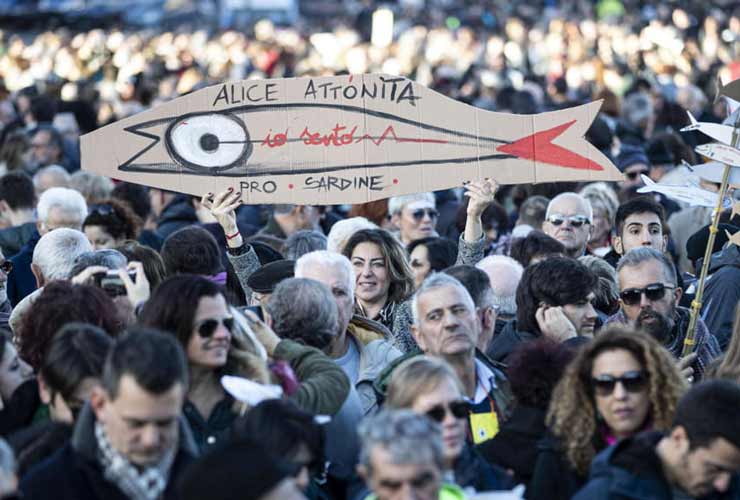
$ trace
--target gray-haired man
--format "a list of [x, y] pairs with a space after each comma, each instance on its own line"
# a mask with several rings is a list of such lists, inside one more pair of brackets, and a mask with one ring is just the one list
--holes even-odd
[[394, 410], [382, 412], [364, 421], [359, 430], [362, 442], [362, 447], [358, 472], [372, 492], [365, 500], [428, 500], [465, 498], [462, 492], [457, 486], [443, 485], [442, 479], [444, 464], [443, 446], [440, 426], [427, 417], [407, 410]]
[[[687, 332], [690, 314], [689, 310], [678, 305], [683, 291], [677, 284], [677, 278], [674, 265], [663, 253], [653, 248], [642, 247], [632, 249], [621, 258], [617, 267], [621, 309], [606, 322], [626, 323], [645, 330], [659, 341], [677, 357], [681, 354]], [[694, 340], [696, 358], [691, 365], [694, 374], [697, 378], [701, 377], [711, 361], [720, 354], [720, 347], [715, 337], [699, 317]]]

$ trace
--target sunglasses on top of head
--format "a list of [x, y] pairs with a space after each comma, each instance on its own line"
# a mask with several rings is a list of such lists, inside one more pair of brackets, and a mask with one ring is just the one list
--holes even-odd
[[233, 332], [234, 322], [234, 317], [228, 317], [220, 319], [210, 318], [200, 322], [197, 327], [197, 331], [200, 337], [205, 339], [212, 337], [219, 325], [222, 324], [230, 333]]
[[467, 417], [469, 413], [470, 406], [468, 402], [464, 400], [456, 400], [458, 401], [453, 401], [447, 404], [439, 404], [434, 406], [425, 412], [426, 415], [433, 420], [439, 423], [443, 422], [448, 411], [454, 418], [459, 419]]
[[411, 214], [414, 220], [418, 222], [422, 220], [427, 214], [430, 219], [436, 219], [440, 213], [436, 209], [432, 208], [427, 209], [420, 209], [414, 210]]
[[643, 288], [631, 288], [623, 290], [620, 294], [621, 300], [627, 305], [631, 306], [639, 304], [641, 302], [642, 294], [645, 294], [646, 298], [651, 301], [662, 300], [667, 289], [674, 289], [675, 287], [671, 285], [666, 285], [662, 283], [652, 283]]
[[580, 215], [566, 216], [558, 214], [552, 214], [547, 218], [548, 222], [549, 222], [555, 226], [560, 226], [567, 220], [573, 228], [578, 228], [585, 224], [590, 224], [590, 220], [586, 216]]
[[643, 371], [631, 371], [624, 373], [621, 377], [616, 377], [609, 375], [601, 375], [592, 378], [592, 383], [595, 393], [600, 396], [609, 396], [613, 393], [617, 383], [621, 383], [624, 389], [630, 393], [637, 393], [641, 392], [646, 388], [648, 377]]

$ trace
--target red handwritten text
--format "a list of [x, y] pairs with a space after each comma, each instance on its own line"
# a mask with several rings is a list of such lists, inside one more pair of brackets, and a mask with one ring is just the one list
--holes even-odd
[[278, 133], [271, 137], [271, 129], [265, 138], [260, 145], [265, 145], [271, 148], [279, 147], [285, 145], [288, 139], [287, 138], [288, 129], [286, 129], [285, 133]]
[[343, 125], [336, 124], [329, 134], [325, 134], [322, 136], [320, 132], [310, 132], [306, 126], [299, 137], [306, 145], [342, 146], [351, 144], [354, 140], [354, 134], [357, 129], [357, 125], [350, 130], [352, 131], [341, 133], [348, 128]]
[[[369, 140], [379, 147], [385, 140], [393, 140], [402, 143], [406, 142], [413, 143], [427, 143], [446, 144], [449, 142], [445, 140], [432, 139], [410, 138], [398, 137], [392, 125], [389, 125], [380, 137], [374, 138], [366, 134], [355, 141], [360, 142], [364, 140]], [[393, 137], [388, 138], [389, 135]]]

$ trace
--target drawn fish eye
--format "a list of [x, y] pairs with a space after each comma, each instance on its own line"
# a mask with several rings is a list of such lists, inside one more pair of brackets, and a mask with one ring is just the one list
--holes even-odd
[[252, 145], [246, 126], [242, 120], [232, 114], [222, 113], [202, 113], [182, 116], [171, 124], [165, 134], [165, 145], [172, 159], [184, 167], [200, 172], [217, 173], [227, 170], [244, 163], [252, 152]]

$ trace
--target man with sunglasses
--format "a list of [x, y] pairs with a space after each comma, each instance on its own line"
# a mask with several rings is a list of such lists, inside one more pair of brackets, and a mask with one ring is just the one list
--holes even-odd
[[418, 193], [390, 198], [388, 202], [388, 211], [391, 224], [399, 231], [398, 236], [404, 246], [416, 240], [437, 235], [435, 227], [439, 214], [437, 210], [434, 195], [430, 193]]
[[[654, 248], [641, 247], [630, 250], [619, 262], [617, 270], [620, 293], [621, 310], [608, 319], [607, 323], [617, 322], [624, 323], [643, 329], [659, 341], [677, 357], [681, 355], [689, 321], [690, 310], [678, 305], [683, 291], [678, 285], [675, 267], [665, 254]], [[721, 354], [718, 342], [699, 317], [696, 328], [694, 353], [681, 361], [681, 367], [685, 369], [690, 381], [695, 377], [700, 378], [713, 359]]]
[[726, 499], [738, 498], [737, 475], [740, 471], [740, 428], [737, 424], [737, 409], [740, 405], [740, 387], [733, 381], [715, 380], [697, 385], [682, 398], [677, 407], [672, 428], [667, 434], [649, 431], [627, 438], [608, 448], [595, 458], [591, 467], [590, 481], [574, 496], [573, 500], [611, 499], [630, 500]]
[[559, 195], [552, 199], [548, 205], [545, 220], [542, 226], [543, 232], [565, 245], [566, 254], [571, 257], [577, 258], [585, 254], [592, 231], [593, 210], [589, 202], [577, 193], [567, 192]]

